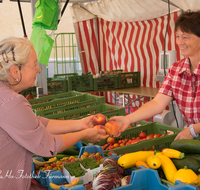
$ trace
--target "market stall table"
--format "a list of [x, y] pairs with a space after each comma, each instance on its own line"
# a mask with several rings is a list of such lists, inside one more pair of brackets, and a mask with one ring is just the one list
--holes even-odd
[[[144, 101], [140, 99], [144, 98], [142, 97], [147, 97], [147, 98], [149, 102], [150, 98], [155, 97], [158, 92], [159, 88], [156, 88], [148, 87], [141, 86], [139, 87], [130, 88], [118, 89], [113, 90], [111, 91], [115, 93], [114, 97], [115, 101], [115, 105], [117, 105], [117, 93], [122, 94], [123, 98], [123, 107], [129, 106], [128, 107], [128, 112], [130, 115], [130, 104], [136, 101]], [[130, 95], [137, 95], [138, 97], [134, 99], [132, 99], [131, 100]], [[128, 95], [128, 102], [126, 105], [125, 102], [125, 95]]]

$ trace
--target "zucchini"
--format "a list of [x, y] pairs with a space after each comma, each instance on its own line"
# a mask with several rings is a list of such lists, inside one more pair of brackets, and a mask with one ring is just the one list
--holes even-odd
[[175, 159], [173, 158], [171, 159], [174, 164], [178, 170], [184, 168], [186, 165], [188, 169], [192, 169], [196, 174], [200, 174], [200, 160], [196, 159], [196, 157], [191, 155], [184, 155], [186, 156], [182, 159]]
[[199, 153], [200, 155], [200, 142], [199, 140], [191, 139], [178, 139], [174, 141], [173, 141], [170, 146], [170, 148], [177, 150], [186, 154], [188, 153], [191, 154], [197, 154]]

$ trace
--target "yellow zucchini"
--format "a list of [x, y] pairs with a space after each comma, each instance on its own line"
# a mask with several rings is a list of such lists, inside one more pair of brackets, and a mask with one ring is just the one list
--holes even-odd
[[169, 148], [165, 148], [164, 150], [163, 148], [162, 154], [170, 158], [183, 159], [185, 156], [185, 154], [177, 150]]
[[150, 156], [147, 158], [147, 163], [150, 168], [154, 169], [158, 169], [161, 165], [161, 160], [158, 156], [154, 155]]
[[118, 164], [125, 169], [135, 166], [135, 165], [138, 160], [146, 162], [147, 158], [152, 155], [154, 155], [154, 151], [139, 151], [137, 152], [129, 153], [122, 156], [118, 159]]
[[164, 173], [167, 180], [173, 183], [174, 183], [174, 176], [177, 171], [177, 170], [174, 164], [170, 158], [166, 156], [161, 153], [156, 153], [156, 157], [157, 155], [161, 160], [161, 167]]

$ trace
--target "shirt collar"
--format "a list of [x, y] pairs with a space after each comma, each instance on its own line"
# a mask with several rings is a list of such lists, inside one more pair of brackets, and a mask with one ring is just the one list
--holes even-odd
[[[189, 76], [191, 76], [192, 72], [191, 74], [190, 63], [189, 57], [186, 57], [181, 63], [179, 73], [180, 74], [184, 72]], [[200, 62], [197, 67], [194, 71], [193, 73], [199, 76], [200, 76]]]

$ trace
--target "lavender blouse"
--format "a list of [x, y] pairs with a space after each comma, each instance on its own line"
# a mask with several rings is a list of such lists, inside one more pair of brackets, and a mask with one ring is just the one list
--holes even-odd
[[32, 158], [33, 154], [49, 157], [57, 154], [57, 153], [61, 148], [63, 144], [62, 138], [60, 136], [51, 134], [45, 129], [49, 121], [48, 119], [41, 117], [36, 117], [32, 110], [31, 106], [27, 100], [21, 95], [13, 91], [7, 82], [0, 81], [0, 185], [0, 189], [7, 190], [29, 190], [31, 183], [31, 176], [32, 178], [31, 170]]

